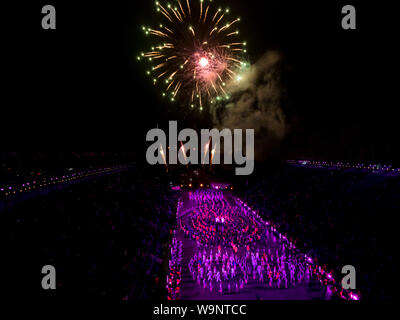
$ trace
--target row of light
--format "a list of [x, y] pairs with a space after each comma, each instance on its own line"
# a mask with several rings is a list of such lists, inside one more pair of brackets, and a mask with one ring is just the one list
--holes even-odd
[[88, 171], [81, 171], [74, 173], [55, 176], [49, 178], [45, 177], [39, 181], [35, 180], [11, 186], [5, 186], [0, 187], [0, 196], [7, 197], [22, 193], [31, 191], [42, 188], [72, 181], [82, 178], [86, 177], [109, 172], [122, 168], [122, 166], [116, 166], [110, 167], [97, 169], [93, 169]]
[[[295, 245], [291, 242], [274, 227], [270, 225], [270, 224], [267, 220], [264, 224], [269, 226], [272, 232], [276, 232], [279, 234], [279, 238], [284, 240], [289, 244], [290, 248], [293, 248], [298, 250]], [[241, 199], [237, 198], [235, 199], [240, 202], [245, 208], [253, 213], [260, 221], [264, 221], [255, 210], [253, 210], [244, 202]], [[350, 291], [349, 296], [351, 300], [359, 300], [359, 297], [351, 292]], [[313, 263], [313, 259], [305, 254], [304, 255], [306, 259], [307, 259], [308, 263], [312, 265]], [[329, 280], [335, 280], [331, 273], [327, 273], [326, 275]], [[322, 274], [325, 274], [320, 266], [316, 266], [318, 270], [322, 270]]]
[[362, 163], [358, 163], [354, 164], [347, 162], [322, 161], [310, 160], [291, 160], [287, 162], [290, 164], [297, 164], [305, 166], [314, 167], [330, 167], [344, 169], [348, 168], [357, 169], [365, 169], [370, 170], [387, 172], [400, 173], [400, 168], [394, 168], [390, 165], [368, 164]]
[[[227, 189], [233, 190], [233, 189], [232, 185], [229, 189], [229, 186], [212, 186], [213, 189], [220, 190], [229, 190]], [[200, 186], [200, 188], [204, 188], [205, 186], [203, 183], [201, 183]], [[190, 183], [189, 185], [188, 183], [188, 187], [191, 188], [194, 186]], [[180, 190], [176, 187], [173, 187], [173, 190]], [[184, 188], [184, 185], [182, 184], [181, 183], [180, 188]], [[209, 188], [210, 186], [211, 185], [207, 185], [206, 187]]]

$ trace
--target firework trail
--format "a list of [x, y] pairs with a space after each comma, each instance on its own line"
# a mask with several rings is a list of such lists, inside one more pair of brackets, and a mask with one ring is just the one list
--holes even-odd
[[204, 165], [206, 157], [207, 157], [208, 152], [211, 141], [211, 138], [206, 145], [204, 147], [204, 156], [202, 160], [202, 165]]
[[211, 152], [211, 156], [210, 167], [212, 167], [213, 163], [214, 157], [216, 150], [217, 145], [216, 144]]
[[166, 160], [166, 156], [161, 144], [160, 145], [160, 153], [163, 159], [166, 169], [167, 173], [168, 171], [168, 165]]
[[181, 142], [181, 148], [180, 150], [182, 151], [184, 158], [185, 163], [188, 164], [187, 156], [186, 155], [186, 151], [184, 147], [183, 142]]
[[201, 111], [205, 105], [211, 106], [221, 100], [228, 100], [230, 96], [227, 87], [230, 82], [240, 81], [239, 73], [248, 66], [242, 59], [243, 54], [246, 53], [246, 43], [238, 40], [239, 31], [235, 28], [241, 19], [228, 20], [229, 9], [214, 8], [211, 0], [175, 0], [175, 5], [170, 3], [164, 4], [156, 0], [156, 9], [163, 22], [156, 27], [141, 27], [146, 35], [157, 37], [159, 43], [153, 46], [150, 51], [143, 53], [136, 59], [140, 60], [145, 59], [151, 62], [152, 67], [146, 73], [153, 78], [153, 84], [162, 83], [164, 88], [162, 94], [173, 102], [178, 99], [192, 108], [198, 107]]

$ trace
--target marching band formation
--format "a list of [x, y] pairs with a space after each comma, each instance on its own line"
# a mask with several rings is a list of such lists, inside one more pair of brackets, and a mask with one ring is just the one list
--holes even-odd
[[295, 252], [291, 245], [275, 236], [266, 222], [251, 210], [239, 203], [230, 203], [226, 200], [222, 191], [201, 189], [189, 194], [189, 199], [196, 204], [191, 212], [180, 220], [180, 229], [184, 232], [185, 236], [197, 242], [197, 249], [189, 264], [189, 269], [195, 282], [204, 289], [212, 291], [217, 291], [221, 294], [227, 294], [238, 292], [246, 286], [250, 279], [268, 287], [281, 288], [292, 287], [301, 282], [308, 273], [305, 256]]
[[[257, 283], [265, 288], [282, 289], [292, 288], [306, 280], [318, 280], [323, 287], [324, 296], [328, 291], [339, 298], [357, 300], [357, 296], [343, 290], [336, 281], [325, 265], [321, 267], [315, 263], [312, 258], [302, 253], [283, 235], [279, 233], [273, 225], [263, 219], [242, 201], [233, 197], [225, 197], [224, 192], [220, 190], [206, 189], [200, 189], [188, 194], [193, 207], [181, 216], [178, 213], [178, 227], [185, 238], [193, 241], [195, 250], [188, 264], [188, 269], [193, 280], [202, 290], [206, 290], [224, 295], [240, 293], [247, 285]], [[182, 241], [177, 240], [177, 231], [173, 231], [174, 235], [171, 248], [170, 272], [167, 278], [168, 300], [180, 299], [180, 289], [182, 270]], [[178, 210], [183, 206], [180, 200]]]

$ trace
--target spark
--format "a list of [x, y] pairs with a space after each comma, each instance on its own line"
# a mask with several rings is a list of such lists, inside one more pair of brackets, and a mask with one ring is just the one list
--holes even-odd
[[208, 66], [209, 64], [209, 62], [207, 58], [204, 57], [200, 59], [199, 63], [202, 68], [203, 66], [203, 68]]

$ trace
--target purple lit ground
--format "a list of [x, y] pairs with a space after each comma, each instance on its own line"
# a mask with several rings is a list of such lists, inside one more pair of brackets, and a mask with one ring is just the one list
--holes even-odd
[[[265, 283], [261, 284], [258, 280], [254, 280], [250, 277], [247, 285], [236, 293], [234, 289], [230, 294], [224, 289], [224, 294], [220, 294], [217, 289], [211, 292], [208, 288], [205, 289], [194, 280], [188, 266], [191, 258], [195, 253], [197, 245], [196, 241], [186, 238], [180, 229], [177, 233], [177, 240], [183, 241], [182, 266], [181, 299], [184, 300], [280, 300], [312, 300], [329, 299], [331, 295], [329, 291], [324, 295], [322, 287], [318, 281], [310, 281], [307, 274], [302, 282], [293, 287], [279, 289], [275, 286], [271, 288]], [[185, 193], [182, 199], [182, 206], [180, 209], [178, 219], [182, 219], [182, 223], [188, 223], [188, 219], [192, 208], [195, 207], [195, 202], [189, 199], [189, 193]], [[277, 246], [281, 245], [281, 241], [272, 235], [266, 242], [260, 245], [274, 250]], [[227, 191], [224, 195], [225, 200], [232, 205], [236, 205], [234, 200]], [[232, 248], [227, 248], [228, 252]]]

